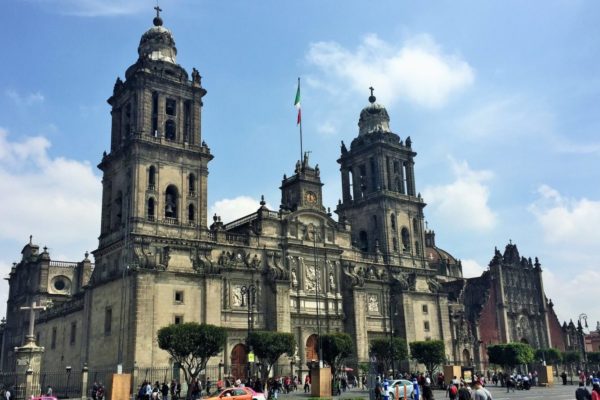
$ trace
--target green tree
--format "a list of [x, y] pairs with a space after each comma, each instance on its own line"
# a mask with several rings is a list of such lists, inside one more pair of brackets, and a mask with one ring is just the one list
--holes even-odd
[[284, 354], [293, 355], [296, 343], [293, 334], [289, 333], [265, 331], [255, 331], [250, 334], [248, 343], [252, 348], [257, 357], [259, 357], [262, 363], [261, 373], [263, 377], [269, 376], [272, 366], [276, 363], [280, 356]]
[[427, 341], [417, 341], [409, 343], [412, 358], [425, 365], [430, 375], [433, 375], [437, 369], [445, 360], [445, 347], [443, 341], [439, 340], [431, 340]]
[[501, 366], [506, 366], [504, 355], [504, 345], [500, 344], [494, 345], [487, 345], [487, 351], [490, 364], [495, 364]]
[[529, 364], [534, 360], [534, 351], [528, 344], [517, 342], [512, 342], [514, 343], [491, 345], [487, 348], [490, 363], [504, 366], [513, 369], [516, 365]]
[[191, 322], [180, 324], [173, 324], [162, 328], [158, 330], [158, 344], [160, 348], [168, 352], [175, 362], [179, 363], [183, 369], [185, 378], [188, 385], [198, 376], [200, 372], [206, 368], [206, 365], [210, 358], [219, 354], [223, 349], [226, 342], [227, 333], [225, 328], [219, 327], [212, 325]]
[[562, 360], [562, 353], [558, 349], [552, 348], [548, 348], [544, 349], [537, 349], [535, 352], [535, 360], [545, 360], [547, 365], [555, 365], [559, 364]]
[[339, 370], [343, 364], [345, 358], [352, 354], [353, 348], [353, 343], [351, 337], [345, 333], [332, 333], [328, 334], [324, 334], [319, 338], [323, 355], [323, 360], [329, 364], [332, 370], [332, 374], [335, 375], [335, 372]]
[[391, 344], [389, 338], [378, 338], [371, 341], [370, 346], [370, 352], [376, 357], [384, 372], [391, 370], [392, 357], [396, 368], [399, 366], [399, 361], [407, 359], [407, 354], [408, 354], [406, 341], [398, 337], [393, 337]]
[[505, 345], [505, 364], [510, 367], [513, 368], [518, 365], [529, 364], [534, 360], [534, 352], [531, 346], [525, 343], [513, 342]]
[[596, 368], [593, 369], [597, 370], [599, 365], [600, 365], [600, 352], [588, 352], [587, 355], [587, 360], [589, 364], [595, 365]]
[[580, 362], [581, 360], [581, 354], [577, 351], [567, 351], [563, 353], [563, 359], [566, 364], [575, 364]]

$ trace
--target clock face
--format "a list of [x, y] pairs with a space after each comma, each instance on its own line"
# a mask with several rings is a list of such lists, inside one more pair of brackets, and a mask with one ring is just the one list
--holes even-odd
[[309, 191], [305, 193], [305, 199], [307, 203], [311, 204], [315, 204], [317, 201], [317, 195], [313, 192]]

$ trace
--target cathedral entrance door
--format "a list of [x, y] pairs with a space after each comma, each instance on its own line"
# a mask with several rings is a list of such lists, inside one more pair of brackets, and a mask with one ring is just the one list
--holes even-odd
[[318, 349], [318, 337], [316, 334], [312, 334], [314, 335], [309, 336], [306, 342], [306, 359], [307, 363], [313, 361], [317, 361], [319, 360]]
[[464, 349], [462, 353], [462, 361], [464, 366], [469, 366], [470, 364], [470, 352], [466, 349]]
[[234, 379], [239, 379], [243, 380], [247, 378], [247, 364], [248, 362], [246, 346], [243, 344], [239, 343], [232, 349], [231, 356], [231, 375]]

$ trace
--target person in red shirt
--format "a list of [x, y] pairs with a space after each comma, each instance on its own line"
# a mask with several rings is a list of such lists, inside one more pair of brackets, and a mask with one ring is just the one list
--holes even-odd
[[598, 378], [594, 378], [593, 381], [593, 386], [591, 396], [592, 394], [592, 400], [600, 400], [600, 381]]

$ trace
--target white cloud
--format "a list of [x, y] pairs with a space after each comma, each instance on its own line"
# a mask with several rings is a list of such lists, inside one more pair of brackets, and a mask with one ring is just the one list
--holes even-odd
[[123, 15], [136, 13], [148, 7], [149, 3], [145, 0], [29, 0], [30, 2], [39, 3], [47, 6], [49, 10], [64, 14], [88, 17]]
[[490, 208], [488, 204], [489, 196], [489, 188], [485, 183], [493, 178], [492, 172], [487, 170], [475, 171], [470, 169], [466, 161], [460, 163], [450, 158], [450, 162], [455, 176], [455, 181], [447, 185], [431, 186], [425, 188], [423, 195], [432, 208], [431, 214], [437, 219], [439, 223], [454, 226], [461, 230], [472, 230], [478, 232], [488, 231], [496, 225], [496, 215]]
[[514, 96], [506, 98], [498, 98], [481, 104], [459, 120], [458, 128], [461, 133], [469, 137], [482, 138], [494, 137], [505, 142], [508, 138], [520, 138], [532, 136], [550, 136], [554, 130], [554, 117], [550, 112], [542, 107], [536, 99], [528, 99], [521, 96]]
[[317, 131], [325, 135], [333, 135], [337, 133], [338, 131], [338, 127], [331, 121], [325, 121], [317, 126]]
[[577, 317], [582, 313], [586, 313], [589, 316], [588, 323], [592, 329], [595, 328], [596, 321], [600, 321], [600, 314], [597, 310], [596, 303], [596, 293], [592, 288], [594, 284], [600, 281], [600, 268], [597, 266], [588, 268], [579, 268], [575, 274], [571, 269], [563, 272], [551, 268], [543, 268], [544, 289], [548, 298], [553, 300], [555, 310], [561, 323], [566, 320], [568, 322], [571, 318], [576, 322]]
[[541, 185], [538, 189], [539, 198], [534, 203], [530, 205], [529, 209], [535, 216], [543, 231], [544, 239], [547, 243], [554, 245], [560, 244], [562, 248], [585, 250], [592, 248], [600, 248], [600, 236], [597, 231], [600, 224], [600, 202], [584, 198], [578, 199], [565, 197], [556, 190], [546, 185]]
[[[42, 242], [72, 256], [95, 248], [100, 219], [101, 186], [99, 177], [95, 176], [89, 163], [59, 157], [55, 158], [50, 157], [47, 151], [51, 143], [43, 137], [30, 137], [21, 142], [11, 142], [6, 131], [0, 128], [0, 184], [7, 190], [0, 198], [0, 238], [24, 242], [31, 233]], [[67, 246], [71, 251], [62, 249]]]
[[461, 260], [463, 271], [463, 277], [467, 278], [478, 277], [487, 269], [482, 266], [476, 261], [471, 259]]
[[471, 85], [474, 80], [474, 71], [470, 65], [455, 54], [445, 54], [431, 36], [424, 34], [410, 38], [403, 43], [389, 43], [382, 40], [375, 34], [367, 34], [355, 50], [350, 50], [335, 42], [319, 42], [311, 44], [307, 56], [307, 60], [321, 69], [328, 79], [312, 80], [319, 81], [336, 79], [340, 88], [349, 88], [364, 94], [369, 86], [374, 86], [379, 99], [386, 104], [391, 104], [400, 99], [404, 99], [424, 107], [436, 107], [443, 106], [450, 96]]
[[5, 91], [6, 96], [10, 98], [16, 105], [21, 106], [31, 106], [31, 105], [44, 102], [45, 99], [42, 93], [38, 92], [31, 93], [27, 94], [22, 94], [13, 89], [9, 89]]
[[[260, 206], [260, 201], [249, 196], [239, 196], [231, 199], [226, 198], [217, 201], [210, 207], [209, 214], [209, 226], [212, 222], [212, 216], [216, 213], [225, 224], [250, 214], [256, 212]], [[267, 202], [266, 207], [270, 209], [274, 209]]]

